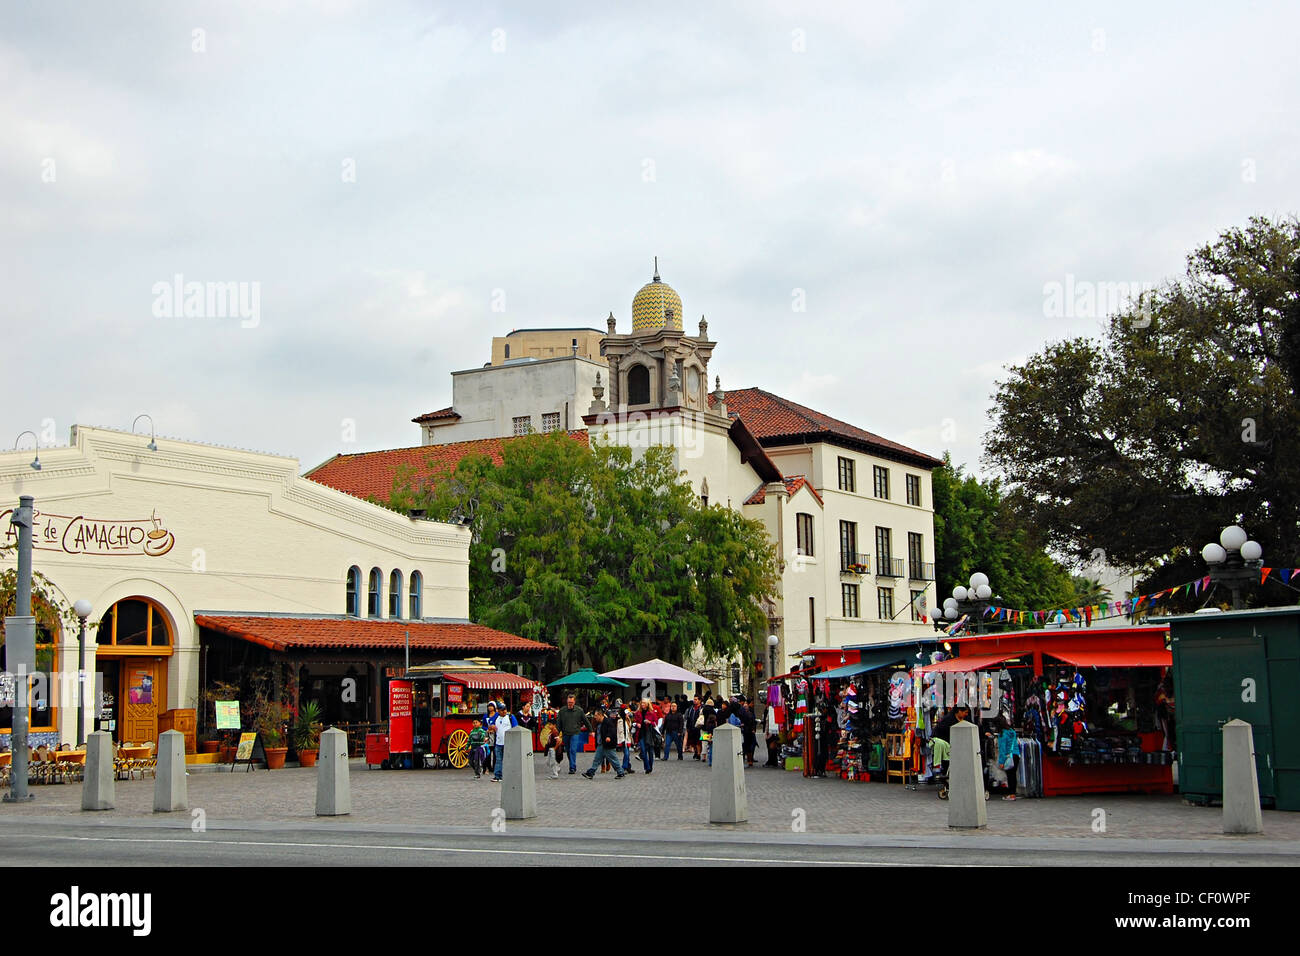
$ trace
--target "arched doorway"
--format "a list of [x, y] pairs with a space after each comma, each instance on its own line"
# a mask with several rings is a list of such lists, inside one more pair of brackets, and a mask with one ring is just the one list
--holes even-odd
[[167, 659], [173, 654], [174, 638], [169, 617], [157, 603], [142, 597], [131, 597], [115, 602], [104, 615], [97, 630], [96, 672], [100, 697], [95, 713], [95, 729], [110, 731], [115, 741], [137, 743], [158, 740], [158, 715], [166, 710], [167, 690]]

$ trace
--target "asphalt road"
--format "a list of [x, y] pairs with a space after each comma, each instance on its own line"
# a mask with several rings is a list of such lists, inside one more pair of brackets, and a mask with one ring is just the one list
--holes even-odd
[[[0, 859], [18, 866], [318, 866], [585, 866], [614, 864], [628, 866], [768, 865], [877, 867], [894, 866], [1170, 866], [1170, 852], [1154, 846], [1148, 853], [1134, 847], [1122, 852], [1081, 839], [1045, 846], [931, 845], [837, 845], [735, 836], [728, 841], [684, 840], [679, 836], [646, 832], [630, 837], [598, 832], [557, 834], [466, 832], [377, 832], [355, 829], [327, 832], [319, 828], [223, 829], [199, 833], [122, 820], [111, 826], [29, 821], [0, 825]], [[1178, 863], [1216, 866], [1299, 865], [1300, 856], [1263, 854], [1242, 848], [1242, 852], [1227, 850], [1206, 855], [1186, 853]]]

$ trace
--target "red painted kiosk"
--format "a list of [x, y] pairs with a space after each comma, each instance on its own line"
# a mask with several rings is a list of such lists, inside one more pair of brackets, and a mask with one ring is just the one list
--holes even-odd
[[469, 764], [469, 732], [475, 723], [483, 719], [489, 698], [501, 698], [513, 712], [530, 697], [536, 685], [532, 679], [496, 670], [480, 661], [444, 661], [410, 667], [401, 678], [389, 682], [389, 733], [368, 735], [366, 742], [366, 762], [384, 769], [419, 768], [430, 766], [462, 769]]
[[[1167, 625], [1139, 625], [1118, 627], [1052, 628], [948, 639], [956, 658], [921, 668], [925, 673], [1008, 673], [1016, 692], [1016, 722], [1020, 723], [1023, 703], [1033, 694], [1043, 703], [1042, 792], [1044, 796], [1120, 792], [1175, 793], [1172, 772], [1172, 698], [1167, 681], [1172, 662]], [[1074, 692], [1075, 675], [1084, 680], [1083, 692]]]

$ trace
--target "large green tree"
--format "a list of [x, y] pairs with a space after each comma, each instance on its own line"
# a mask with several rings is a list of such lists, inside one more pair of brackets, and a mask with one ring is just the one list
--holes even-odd
[[936, 574], [939, 602], [949, 595], [954, 586], [967, 584], [972, 573], [979, 571], [986, 573], [1002, 607], [1028, 610], [1072, 606], [1075, 590], [1068, 571], [1043, 550], [1042, 543], [1007, 504], [998, 481], [981, 481], [958, 466], [954, 467], [946, 454], [943, 466], [932, 471], [935, 535]]
[[1015, 510], [1060, 553], [1086, 561], [1102, 550], [1111, 564], [1153, 570], [1147, 585], [1168, 586], [1205, 572], [1197, 552], [1227, 524], [1239, 521], [1265, 548], [1265, 564], [1300, 566], [1300, 259], [1300, 221], [1253, 218], [1245, 228], [1233, 228], [1188, 256], [1186, 274], [1110, 318], [1101, 336], [1050, 343], [997, 385], [984, 462], [1007, 481]]
[[463, 458], [454, 468], [398, 474], [389, 504], [400, 509], [424, 507], [431, 516], [471, 515], [470, 584], [471, 616], [477, 621], [557, 645], [566, 668], [587, 662], [606, 670], [648, 656], [682, 660], [698, 645], [708, 656], [748, 655], [768, 627], [760, 600], [776, 591], [776, 558], [762, 525], [718, 505], [703, 507], [674, 467], [671, 450], [653, 447], [635, 459], [628, 448], [585, 446], [560, 433], [505, 442], [499, 466], [483, 455]]

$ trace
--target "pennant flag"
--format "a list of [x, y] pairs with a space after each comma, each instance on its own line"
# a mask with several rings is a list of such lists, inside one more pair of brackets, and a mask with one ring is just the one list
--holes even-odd
[[1201, 584], [1202, 590], [1210, 585], [1211, 577], [1210, 575], [1205, 575], [1201, 580]]
[[1086, 618], [1088, 625], [1091, 625], [1093, 617], [1093, 608], [1090, 606], [1083, 609], [1085, 610]]
[[1261, 585], [1265, 581], [1273, 569], [1269, 567], [1263, 567], [1261, 570]]
[[1189, 583], [1184, 585], [1182, 589], [1184, 595], [1187, 595], [1191, 589], [1192, 585], [1189, 581]]
[[1292, 574], [1292, 570], [1283, 568], [1284, 569], [1279, 569], [1279, 574], [1281, 579], [1284, 584], [1289, 582]]

